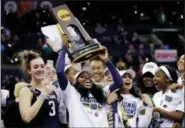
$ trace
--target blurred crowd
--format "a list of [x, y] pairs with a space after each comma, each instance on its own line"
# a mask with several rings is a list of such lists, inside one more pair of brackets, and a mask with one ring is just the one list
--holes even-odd
[[[181, 92], [184, 90], [184, 76], [185, 72], [184, 53], [184, 39], [182, 35], [183, 31], [175, 28], [175, 32], [165, 32], [167, 31], [153, 32], [154, 26], [146, 24], [125, 24], [125, 18], [119, 18], [115, 15], [110, 16], [112, 20], [108, 22], [99, 20], [93, 21], [85, 19], [86, 12], [84, 10], [93, 8], [88, 4], [87, 8], [82, 8], [81, 13], [77, 11], [75, 14], [79, 14], [79, 18], [82, 24], [92, 38], [96, 38], [102, 45], [106, 47], [108, 56], [104, 55], [100, 55], [101, 60], [97, 59], [91, 61], [83, 64], [77, 67], [71, 63], [60, 64], [56, 61], [65, 62], [64, 55], [66, 49], [62, 49], [60, 54], [54, 52], [53, 47], [47, 41], [40, 28], [44, 26], [51, 25], [56, 23], [52, 16], [51, 12], [47, 9], [38, 8], [31, 11], [20, 16], [15, 13], [9, 11], [6, 15], [5, 23], [1, 30], [1, 58], [2, 62], [1, 71], [1, 78], [2, 104], [2, 116], [7, 127], [13, 127], [7, 125], [7, 118], [9, 118], [8, 107], [15, 103], [17, 106], [19, 103], [19, 95], [26, 82], [31, 84], [33, 80], [37, 81], [39, 79], [43, 80], [38, 85], [42, 85], [42, 82], [51, 83], [60, 89], [56, 92], [62, 93], [63, 98], [60, 99], [62, 103], [62, 107], [50, 109], [65, 110], [62, 114], [64, 120], [60, 121], [60, 126], [75, 126], [79, 123], [79, 126], [86, 126], [86, 124], [74, 122], [80, 118], [76, 117], [80, 112], [75, 115], [72, 114], [74, 105], [78, 100], [80, 105], [84, 106], [85, 110], [87, 109], [87, 115], [93, 113], [93, 119], [98, 117], [99, 111], [94, 111], [96, 105], [102, 107], [99, 101], [109, 105], [109, 114], [114, 110], [110, 106], [120, 105], [119, 103], [123, 101], [122, 107], [125, 109], [126, 117], [121, 112], [121, 117], [119, 111], [123, 112], [118, 106], [118, 114], [122, 119], [117, 126], [129, 128], [128, 122], [132, 122], [133, 127], [140, 124], [136, 123], [141, 108], [150, 107], [154, 113], [158, 112], [160, 116], [159, 118], [155, 116], [155, 120], [149, 121], [147, 125], [151, 128], [155, 128], [169, 124], [173, 124], [173, 128], [182, 124], [182, 119], [184, 119], [184, 113], [181, 106], [184, 101], [184, 93]], [[166, 50], [177, 49], [177, 61], [168, 63], [163, 63], [157, 62], [154, 54], [156, 49]], [[41, 54], [28, 51], [32, 59], [29, 60], [29, 66], [25, 65], [28, 75], [22, 73], [19, 59], [14, 55], [23, 50], [33, 50]], [[23, 112], [15, 111], [19, 114], [20, 122], [23, 120], [29, 125], [29, 123], [34, 126], [41, 120], [36, 116], [35, 122], [29, 121], [35, 118], [30, 119], [23, 117], [32, 117], [32, 115], [22, 116]], [[35, 95], [34, 100], [39, 99], [44, 103], [48, 100], [53, 100], [50, 92], [46, 88], [47, 94], [51, 99], [45, 97], [45, 90], [43, 95], [39, 96]], [[31, 70], [31, 61], [35, 59], [41, 59], [41, 62], [36, 61], [35, 63], [40, 63], [44, 60], [39, 69]], [[132, 112], [133, 106], [129, 108], [129, 99], [140, 105], [136, 113]], [[95, 119], [90, 126], [107, 126], [108, 123], [104, 120], [102, 124]], [[118, 92], [115, 87], [106, 88], [107, 85], [112, 85], [115, 81], [122, 84]], [[72, 93], [81, 95], [84, 99], [73, 99]], [[166, 87], [170, 89], [170, 94], [167, 90], [164, 95], [160, 92]], [[52, 60], [52, 65], [43, 66], [47, 60]], [[87, 90], [92, 81], [94, 86], [100, 87]], [[111, 67], [115, 67], [117, 74], [113, 76]], [[151, 19], [147, 16], [140, 16], [140, 20]], [[171, 103], [169, 109], [172, 113], [168, 112], [166, 101]], [[134, 5], [134, 15], [140, 11]], [[163, 97], [164, 102], [159, 103], [158, 97]], [[51, 125], [55, 126], [56, 120], [52, 118]], [[115, 76], [121, 77], [121, 82], [115, 80]], [[20, 85], [20, 81], [25, 83], [17, 90], [16, 87]], [[89, 101], [94, 105], [87, 107]], [[106, 96], [106, 103], [102, 91], [103, 90]], [[39, 92], [30, 89], [33, 94]], [[170, 97], [174, 97], [178, 100], [176, 102]], [[157, 121], [158, 118], [163, 119], [163, 122]], [[41, 111], [44, 108], [40, 107], [37, 111]], [[68, 92], [70, 89], [76, 92]], [[44, 88], [41, 87], [41, 94]], [[163, 8], [159, 10], [163, 13]], [[181, 19], [176, 23], [181, 23]], [[69, 81], [69, 85], [64, 82]], [[85, 85], [81, 87], [81, 82]], [[163, 24], [164, 26], [168, 23], [160, 23]], [[53, 117], [58, 118], [55, 114]], [[111, 123], [109, 127], [113, 127]], [[59, 57], [64, 57], [63, 60]], [[96, 11], [99, 10], [97, 6]], [[62, 76], [60, 73], [64, 73]], [[59, 103], [57, 98], [57, 104]], [[128, 102], [123, 100], [128, 100]]]
[[[184, 103], [184, 70], [185, 72], [184, 63], [184, 55], [181, 56], [176, 64], [178, 68], [175, 69], [168, 65], [158, 65], [154, 62], [148, 61], [142, 66], [140, 75], [135, 72], [131, 67], [126, 67], [124, 61], [120, 60], [114, 65], [109, 58], [107, 49], [104, 54], [98, 55], [98, 58], [93, 59], [77, 68], [77, 65], [67, 61], [65, 55], [67, 49], [65, 43], [61, 50], [56, 52], [60, 52], [57, 61], [55, 70], [52, 60], [47, 61], [46, 66], [45, 65], [43, 59], [36, 53], [32, 51], [25, 51], [21, 54], [20, 54], [32, 59], [23, 58], [29, 62], [21, 61], [24, 66], [20, 68], [30, 74], [29, 80], [18, 76], [27, 76], [16, 70], [2, 70], [4, 76], [2, 81], [3, 89], [1, 89], [4, 99], [0, 99], [3, 101], [2, 110], [2, 116], [6, 127], [17, 126], [42, 126], [46, 124], [39, 120], [50, 122], [49, 128], [54, 126], [59, 127], [58, 125], [66, 127], [85, 126], [94, 126], [127, 127], [146, 127], [155, 128], [168, 126], [173, 128], [183, 126], [182, 121], [184, 117], [183, 105]], [[63, 97], [56, 101], [63, 104], [54, 110], [50, 105], [46, 110], [46, 104], [43, 104], [41, 108], [36, 106], [36, 100], [34, 109], [38, 109], [45, 113], [36, 113], [40, 116], [34, 116], [30, 113], [28, 113], [29, 109], [23, 108], [29, 91], [25, 88], [31, 88], [34, 97], [44, 102], [50, 102], [53, 98], [46, 100], [45, 93], [47, 93], [47, 96], [53, 95], [53, 91], [57, 94], [55, 95]], [[78, 123], [79, 116], [83, 117], [83, 119], [89, 119], [84, 123]], [[44, 115], [50, 111], [50, 107], [53, 112], [46, 120]], [[50, 42], [46, 43], [54, 50], [55, 44]], [[23, 112], [25, 109], [30, 118], [25, 118]], [[103, 122], [95, 122], [99, 119], [99, 115], [104, 118]], [[118, 122], [113, 118], [114, 116], [121, 119], [124, 120]], [[10, 114], [17, 116], [16, 121], [10, 117]], [[104, 98], [106, 98], [106, 107], [99, 103], [105, 103]], [[55, 87], [58, 89], [52, 91], [50, 89]], [[124, 113], [123, 115], [119, 116], [119, 111]], [[58, 119], [54, 118], [60, 118], [60, 123], [57, 123]], [[84, 111], [88, 113], [87, 115], [83, 115]], [[93, 123], [86, 122], [90, 119]], [[37, 96], [38, 91], [40, 91], [40, 95]], [[124, 109], [123, 111], [120, 107], [120, 104]], [[115, 109], [117, 110], [112, 112], [111, 109]], [[18, 109], [22, 104], [22, 109]], [[45, 86], [49, 84], [50, 88]], [[118, 107], [114, 108], [116, 104]], [[100, 107], [98, 111], [96, 110]], [[118, 117], [116, 115], [118, 112]]]

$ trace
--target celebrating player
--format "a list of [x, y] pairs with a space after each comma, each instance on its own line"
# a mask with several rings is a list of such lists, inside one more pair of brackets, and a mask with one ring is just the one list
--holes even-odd
[[169, 66], [160, 66], [158, 71], [155, 73], [154, 82], [156, 86], [160, 91], [156, 93], [153, 97], [153, 102], [155, 106], [154, 110], [152, 111], [160, 113], [161, 117], [161, 122], [160, 127], [170, 127], [174, 126], [175, 122], [181, 122], [183, 118], [184, 108], [184, 100], [181, 99], [183, 99], [180, 92], [178, 91], [174, 92], [170, 89], [168, 89], [172, 84], [177, 82], [177, 75], [176, 70]]
[[[133, 80], [135, 76], [135, 72], [131, 69], [126, 70], [120, 71], [120, 75], [122, 76], [123, 82], [123, 86], [121, 90], [114, 94], [111, 94], [109, 95], [107, 100], [108, 104], [110, 104], [117, 100], [117, 106], [116, 104], [118, 116], [118, 124], [114, 124], [117, 126], [115, 127], [127, 127], [125, 128], [134, 127], [148, 127], [149, 123], [150, 122], [145, 121], [144, 123], [143, 120], [141, 120], [147, 117], [146, 114], [145, 107], [143, 101], [148, 105], [152, 107], [152, 103], [148, 95], [142, 95], [139, 89], [138, 88], [133, 86]], [[143, 110], [144, 111], [143, 114], [141, 114]], [[150, 114], [149, 117], [151, 118]], [[140, 119], [141, 117], [142, 119]], [[114, 122], [116, 123], [116, 121]]]
[[45, 76], [45, 64], [43, 60], [38, 53], [31, 51], [26, 51], [25, 49], [25, 51], [18, 53], [18, 56], [21, 60], [22, 64], [22, 68], [25, 72], [29, 74], [31, 78], [31, 83], [27, 86], [22, 89], [21, 88], [19, 99], [19, 107], [21, 116], [23, 120], [26, 124], [26, 127], [38, 127], [49, 128], [53, 127], [57, 128], [61, 127], [58, 118], [58, 104], [57, 97], [54, 91], [53, 92], [53, 87], [49, 84], [45, 85], [43, 80]]
[[[65, 40], [63, 45], [64, 45], [60, 51], [56, 67], [58, 77], [61, 88], [65, 91], [66, 96], [66, 100], [65, 100], [69, 113], [69, 126], [72, 127], [108, 127], [107, 113], [106, 110], [106, 98], [103, 94], [103, 93], [102, 89], [97, 86], [92, 80], [91, 74], [89, 71], [83, 70], [79, 72], [75, 75], [76, 81], [74, 86], [70, 85], [70, 84], [67, 79], [64, 72], [65, 56], [67, 50], [66, 45], [67, 47]], [[105, 54], [103, 54], [99, 55], [99, 57], [108, 67], [113, 77], [114, 82], [115, 83], [110, 86], [111, 91], [122, 86], [122, 80], [119, 74], [116, 69], [112, 63], [108, 58], [108, 54], [106, 49]], [[64, 38], [66, 38], [65, 35]]]

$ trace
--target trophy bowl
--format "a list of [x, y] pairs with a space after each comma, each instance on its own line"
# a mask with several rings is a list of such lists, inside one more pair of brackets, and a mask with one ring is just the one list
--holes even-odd
[[85, 47], [80, 48], [76, 51], [74, 53], [70, 54], [70, 57], [73, 63], [79, 63], [84, 62], [86, 61], [94, 58], [99, 54], [103, 52], [104, 52], [105, 49], [100, 45], [96, 43], [92, 44], [90, 44], [85, 46]]

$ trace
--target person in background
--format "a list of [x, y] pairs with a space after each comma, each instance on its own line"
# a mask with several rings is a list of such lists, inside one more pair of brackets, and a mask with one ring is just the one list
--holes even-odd
[[50, 82], [52, 86], [53, 84], [53, 88], [57, 96], [58, 103], [59, 103], [58, 109], [59, 113], [58, 111], [59, 116], [58, 116], [62, 127], [66, 127], [67, 125], [67, 109], [64, 103], [64, 93], [61, 89], [59, 85], [57, 76], [55, 68], [52, 66], [54, 66], [53, 62], [54, 63], [52, 60], [48, 60], [46, 66], [45, 65], [46, 69], [46, 74], [45, 78], [46, 79], [45, 81], [47, 85], [47, 81], [49, 84]]
[[108, 68], [105, 68], [104, 72], [104, 76], [105, 82], [108, 84], [106, 85], [111, 85], [113, 83], [113, 79], [112, 78], [111, 73]]
[[10, 94], [9, 90], [3, 89], [1, 89], [0, 97], [1, 99], [1, 127], [4, 128], [5, 127], [4, 125], [4, 121], [6, 114], [5, 116], [5, 112], [7, 107], [7, 99], [9, 98], [9, 94]]
[[[107, 103], [110, 104], [114, 103], [116, 100], [117, 106], [116, 104], [117, 109], [115, 112], [117, 113], [118, 117], [117, 116], [118, 123], [115, 119], [115, 126], [118, 127], [123, 127], [127, 128], [134, 127], [148, 127], [149, 124], [148, 120], [151, 120], [152, 110], [145, 110], [145, 104], [148, 105], [151, 109], [152, 105], [152, 101], [150, 100], [149, 96], [145, 94], [141, 94], [141, 93], [139, 89], [134, 87], [133, 84], [133, 80], [135, 76], [135, 72], [131, 69], [129, 69], [127, 70], [120, 71], [120, 75], [121, 75], [123, 80], [123, 84], [122, 89], [116, 92], [117, 93], [113, 92], [108, 96], [107, 101]], [[116, 114], [115, 117], [116, 119]]]
[[142, 75], [143, 76], [139, 77], [139, 80], [138, 87], [141, 89], [142, 93], [147, 94], [152, 98], [153, 96], [157, 91], [157, 90], [154, 84], [153, 77], [154, 79], [154, 74], [155, 72], [158, 68], [157, 64], [153, 62], [149, 62], [145, 64], [142, 69]]
[[[178, 70], [182, 76], [183, 73], [185, 73], [185, 55], [182, 55], [179, 59], [177, 63]], [[182, 84], [182, 81], [181, 77], [179, 77], [177, 82], [180, 84]]]
[[[109, 85], [111, 85], [113, 83], [113, 79], [110, 71], [108, 68], [105, 68], [104, 73], [104, 80], [106, 85], [108, 85], [107, 87], [103, 88], [104, 89], [109, 87]], [[117, 71], [119, 72], [118, 68]]]
[[126, 63], [121, 59], [123, 58], [119, 58], [118, 62], [116, 64], [116, 68], [119, 70], [126, 70]]
[[175, 127], [176, 124], [181, 122], [183, 118], [184, 112], [184, 101], [179, 91], [175, 91], [175, 92], [168, 88], [172, 85], [172, 83], [177, 83], [177, 77], [178, 79], [177, 73], [175, 69], [169, 66], [160, 66], [158, 70], [156, 71], [154, 79], [154, 83], [156, 86], [158, 90], [161, 90], [155, 94], [154, 93], [153, 100], [154, 106], [153, 112], [156, 112], [160, 114], [161, 122], [160, 127]]
[[19, 107], [19, 101], [20, 91], [29, 84], [24, 82], [20, 82], [16, 84], [15, 87], [14, 91], [15, 101], [7, 107], [5, 114], [4, 120], [4, 124], [6, 128], [18, 127], [19, 128], [25, 128], [25, 124], [22, 119], [20, 114]]
[[9, 92], [10, 94], [9, 90], [3, 89], [1, 89], [1, 94], [0, 92], [1, 98], [1, 106], [6, 106], [7, 102], [7, 100], [9, 97]]
[[48, 80], [52, 82], [53, 81], [57, 80], [56, 70], [55, 70], [54, 66], [53, 62], [54, 64], [53, 60], [47, 60], [46, 67], [45, 65], [46, 71], [46, 76]]
[[[101, 59], [98, 57], [91, 59], [90, 65], [92, 72], [93, 79], [94, 83], [95, 83], [101, 87], [102, 88], [106, 87], [107, 85], [107, 84], [104, 78], [104, 71], [106, 67], [106, 66], [102, 60], [103, 59]], [[95, 39], [94, 41], [98, 43], [100, 43]]]
[[106, 86], [104, 77], [104, 73], [105, 67], [104, 63], [101, 59], [97, 58], [95, 58], [91, 60], [91, 66], [92, 72], [93, 80], [96, 84], [101, 86], [102, 88]]
[[67, 78], [71, 84], [72, 85], [74, 85], [75, 81], [74, 77], [78, 70], [71, 64], [67, 64], [69, 65], [66, 65], [64, 71], [67, 77]]
[[181, 75], [182, 83], [184, 86], [185, 84], [185, 72]]
[[[181, 91], [183, 93], [181, 95], [183, 99], [182, 98], [183, 102], [185, 100], [185, 96], [184, 91], [185, 93], [185, 86], [184, 88], [185, 82], [185, 72], [181, 75], [182, 83], [183, 87]], [[184, 114], [182, 123], [182, 127], [184, 128], [185, 126], [185, 114]]]

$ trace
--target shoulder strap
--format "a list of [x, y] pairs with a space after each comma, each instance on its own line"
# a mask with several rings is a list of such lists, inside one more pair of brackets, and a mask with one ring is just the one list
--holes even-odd
[[37, 89], [33, 87], [30, 85], [27, 86], [33, 94], [33, 95], [37, 96], [36, 97], [40, 95], [41, 92]]
[[52, 82], [52, 86], [53, 84], [57, 89], [59, 87], [59, 83], [58, 80], [56, 80]]

